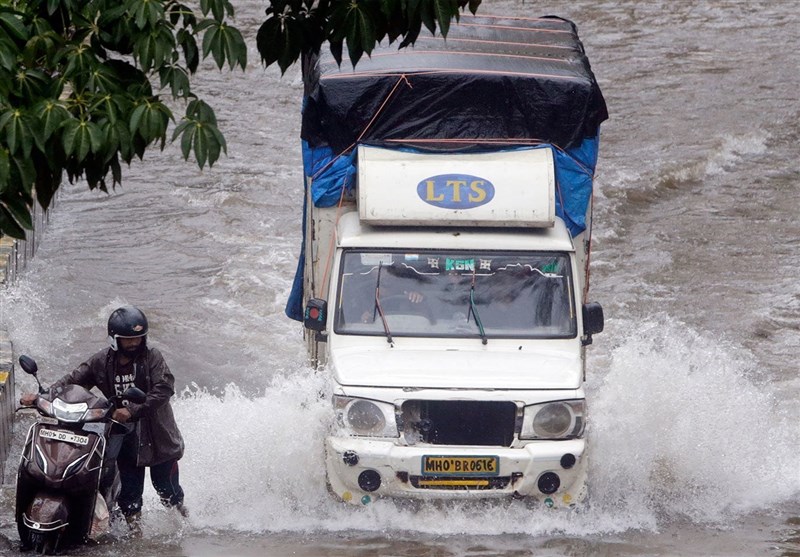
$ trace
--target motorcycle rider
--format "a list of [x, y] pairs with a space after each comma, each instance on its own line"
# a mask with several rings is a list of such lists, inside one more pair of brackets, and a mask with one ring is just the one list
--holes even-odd
[[[184, 443], [174, 418], [169, 400], [174, 393], [174, 378], [159, 350], [147, 346], [148, 322], [143, 312], [134, 306], [123, 306], [111, 313], [107, 325], [110, 348], [99, 351], [51, 386], [51, 390], [70, 384], [77, 384], [87, 388], [97, 387], [107, 398], [121, 394], [129, 387], [136, 386], [147, 394], [144, 404], [126, 403], [126, 407], [115, 409], [112, 418], [121, 423], [131, 422], [132, 430], [114, 444], [120, 446], [117, 461], [121, 482], [121, 490], [117, 502], [128, 523], [136, 531], [141, 513], [145, 468], [149, 466], [152, 483], [165, 506], [176, 508], [183, 516], [187, 516], [183, 491], [179, 483], [178, 460], [183, 456]], [[26, 406], [34, 404], [38, 395], [25, 393], [19, 401]]]

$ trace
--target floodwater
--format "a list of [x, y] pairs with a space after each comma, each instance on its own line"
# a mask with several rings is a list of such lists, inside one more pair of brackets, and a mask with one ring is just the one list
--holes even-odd
[[[237, 3], [238, 24], [248, 32], [251, 69], [232, 73], [210, 70], [193, 83], [213, 103], [228, 141], [228, 157], [203, 172], [182, 161], [177, 145], [149, 155], [126, 172], [125, 185], [110, 195], [90, 191], [82, 184], [65, 187], [39, 252], [19, 284], [1, 293], [2, 317], [17, 350], [36, 357], [45, 380], [55, 379], [104, 344], [104, 323], [111, 309], [125, 302], [142, 306], [152, 321], [151, 342], [163, 350], [177, 378], [179, 395], [173, 404], [188, 446], [180, 471], [192, 516], [185, 523], [160, 508], [148, 485], [143, 538], [131, 541], [118, 536], [106, 544], [73, 552], [94, 556], [129, 555], [466, 556], [800, 556], [800, 428], [798, 424], [800, 325], [800, 156], [800, 6], [784, 2], [484, 1], [482, 12], [533, 16], [555, 14], [575, 20], [608, 103], [611, 119], [603, 125], [596, 194], [591, 299], [602, 302], [608, 322], [590, 350], [588, 376], [592, 454], [590, 503], [578, 512], [556, 512], [520, 501], [407, 506], [384, 500], [360, 509], [333, 502], [324, 485], [322, 442], [332, 411], [317, 395], [327, 388], [326, 376], [305, 366], [301, 327], [282, 315], [299, 252], [302, 179], [298, 136], [302, 86], [297, 67], [283, 75], [258, 66], [254, 37], [265, 5], [251, 0]], [[0, 497], [0, 554], [18, 555], [13, 515], [13, 473], [27, 418], [20, 418]], [[28, 377], [17, 377], [17, 392], [34, 388]]]

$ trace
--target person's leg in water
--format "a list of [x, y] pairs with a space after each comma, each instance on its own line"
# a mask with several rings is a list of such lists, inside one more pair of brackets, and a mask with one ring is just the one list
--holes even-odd
[[179, 469], [177, 460], [170, 460], [150, 467], [150, 475], [153, 485], [161, 500], [162, 504], [168, 507], [175, 507], [184, 517], [189, 515], [184, 503], [184, 493], [179, 482]]
[[109, 511], [113, 510], [113, 506], [118, 496], [118, 492], [114, 492], [114, 482], [118, 475], [116, 462], [125, 436], [121, 434], [111, 434], [107, 442], [103, 462], [103, 467], [101, 473], [101, 478], [99, 488], [101, 495], [105, 498]]
[[126, 519], [132, 530], [136, 531], [140, 528], [138, 522], [141, 516], [142, 498], [144, 488], [145, 468], [136, 466], [136, 453], [138, 442], [136, 435], [127, 435], [123, 443], [117, 462], [121, 483], [121, 488], [117, 503]]

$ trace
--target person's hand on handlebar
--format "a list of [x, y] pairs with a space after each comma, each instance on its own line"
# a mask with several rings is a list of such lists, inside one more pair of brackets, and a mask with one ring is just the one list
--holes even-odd
[[27, 407], [30, 406], [34, 406], [39, 395], [35, 393], [24, 393], [20, 398], [20, 404]]
[[129, 421], [132, 417], [130, 411], [126, 408], [119, 408], [114, 411], [112, 415], [112, 419], [116, 421], [121, 423], [125, 423]]

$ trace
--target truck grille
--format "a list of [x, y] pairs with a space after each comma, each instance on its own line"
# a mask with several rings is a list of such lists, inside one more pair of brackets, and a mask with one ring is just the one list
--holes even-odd
[[404, 432], [407, 439], [413, 438], [421, 442], [436, 445], [510, 446], [513, 442], [517, 409], [516, 403], [508, 401], [495, 402], [487, 401], [444, 401], [410, 400], [402, 404], [402, 420]]

